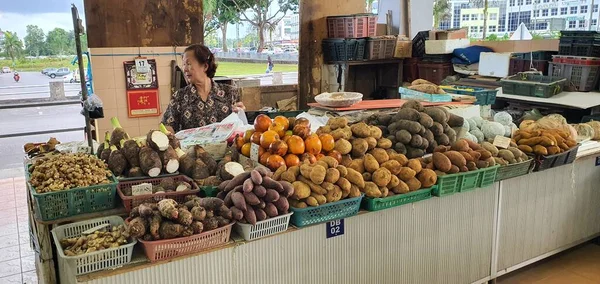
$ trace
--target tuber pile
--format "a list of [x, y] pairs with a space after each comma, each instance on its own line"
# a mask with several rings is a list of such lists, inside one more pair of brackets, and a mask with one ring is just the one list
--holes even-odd
[[119, 225], [117, 226], [110, 226], [96, 231], [88, 235], [82, 235], [78, 237], [66, 238], [59, 240], [60, 245], [63, 251], [66, 256], [75, 256], [111, 248], [115, 248], [128, 243], [129, 235], [124, 225]]

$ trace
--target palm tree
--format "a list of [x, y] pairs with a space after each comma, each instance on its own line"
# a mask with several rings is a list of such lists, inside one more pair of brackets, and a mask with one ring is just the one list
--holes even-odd
[[16, 34], [8, 31], [7, 30], [4, 34], [3, 48], [8, 56], [10, 57], [14, 64], [15, 58], [16, 58], [21, 55], [23, 48], [23, 44]]
[[450, 5], [447, 0], [437, 0], [434, 4], [433, 8], [434, 24], [434, 28], [439, 28], [439, 25], [442, 21], [450, 19], [451, 16], [450, 11]]
[[[488, 10], [490, 3], [486, 0], [469, 0], [471, 6], [477, 8], [483, 8], [483, 17], [484, 15], [483, 24], [483, 39], [487, 38], [486, 37], [487, 29]], [[497, 3], [493, 2], [491, 6], [496, 7]]]

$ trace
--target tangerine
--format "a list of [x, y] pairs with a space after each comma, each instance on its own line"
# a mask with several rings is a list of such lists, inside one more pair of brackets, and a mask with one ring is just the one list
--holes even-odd
[[241, 151], [242, 155], [247, 156], [245, 157], [250, 157], [251, 143], [246, 143], [241, 147]]
[[282, 116], [276, 116], [273, 121], [275, 121], [273, 122], [281, 125], [284, 126], [284, 130], [287, 130], [289, 127], [289, 121], [286, 117]]
[[272, 122], [271, 118], [264, 114], [259, 114], [255, 119], [254, 123], [254, 127], [256, 131], [264, 132], [268, 130], [272, 123]]
[[276, 131], [279, 136], [280, 137], [284, 137], [285, 131], [284, 125], [281, 124], [277, 122], [274, 122], [269, 128], [269, 130]]
[[305, 142], [306, 152], [311, 154], [316, 155], [320, 153], [322, 149], [322, 145], [321, 141], [317, 135], [313, 134], [306, 138]]
[[323, 134], [319, 135], [319, 137], [320, 140], [322, 145], [322, 150], [328, 152], [333, 150], [335, 145], [335, 141], [332, 135], [328, 134]]
[[296, 166], [300, 164], [300, 160], [298, 156], [293, 154], [286, 154], [284, 158], [286, 165], [288, 168], [294, 166]]
[[271, 130], [270, 130], [263, 132], [260, 138], [260, 144], [262, 148], [268, 149], [271, 143], [275, 142], [275, 141], [279, 140], [279, 136], [276, 131]]
[[267, 160], [266, 166], [272, 170], [273, 172], [275, 171], [282, 166], [286, 165], [285, 164], [285, 162], [283, 158], [279, 155], [273, 154], [268, 157]]
[[262, 132], [255, 131], [251, 136], [250, 142], [256, 144], [260, 145], [260, 140], [262, 133]]
[[305, 151], [305, 145], [304, 140], [300, 137], [295, 135], [291, 135], [286, 142], [288, 146], [288, 152], [292, 154], [299, 155], [303, 154]]
[[273, 153], [271, 154], [276, 154], [282, 156], [283, 156], [287, 153], [288, 149], [288, 146], [284, 141], [278, 140], [270, 144], [269, 148], [269, 152]]
[[267, 165], [267, 160], [272, 154], [268, 152], [265, 152], [261, 155], [259, 155], [259, 163], [264, 164], [262, 165]]

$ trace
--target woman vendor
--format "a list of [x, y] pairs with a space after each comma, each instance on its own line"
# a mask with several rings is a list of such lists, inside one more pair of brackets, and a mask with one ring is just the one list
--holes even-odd
[[172, 128], [171, 131], [177, 132], [181, 130], [199, 127], [219, 122], [225, 118], [233, 112], [246, 109], [241, 100], [237, 87], [216, 83], [213, 80], [217, 67], [214, 56], [210, 50], [203, 45], [195, 44], [186, 48], [183, 57], [184, 75], [189, 85], [177, 91], [172, 95], [171, 100], [163, 116], [162, 122], [168, 127]]

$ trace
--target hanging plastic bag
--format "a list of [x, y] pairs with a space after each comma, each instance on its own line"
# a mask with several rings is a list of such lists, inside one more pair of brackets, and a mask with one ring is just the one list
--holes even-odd
[[[97, 96], [92, 94], [92, 95], [88, 96], [87, 100], [83, 102], [83, 107], [88, 111], [90, 119], [97, 119], [104, 118], [103, 109], [103, 104], [101, 99]], [[81, 112], [82, 116], [84, 114], [83, 109]]]

